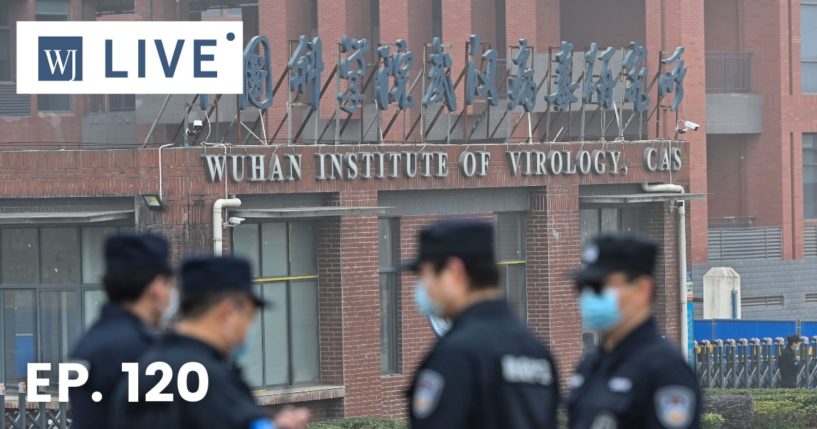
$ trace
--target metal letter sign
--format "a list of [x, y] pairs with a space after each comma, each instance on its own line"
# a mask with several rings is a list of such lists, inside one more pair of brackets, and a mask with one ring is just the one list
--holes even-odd
[[622, 70], [625, 74], [628, 84], [625, 90], [624, 101], [633, 103], [634, 112], [642, 113], [648, 109], [649, 102], [649, 98], [644, 88], [644, 81], [647, 71], [646, 66], [642, 66], [646, 59], [647, 53], [646, 48], [634, 42], [630, 42], [628, 49], [622, 64]]
[[551, 94], [546, 96], [545, 99], [548, 103], [554, 106], [556, 111], [564, 111], [569, 108], [570, 104], [579, 101], [574, 94], [579, 84], [573, 81], [573, 44], [562, 40], [559, 53], [557, 53], [555, 60], [557, 64], [555, 71], [555, 80], [556, 90]]
[[681, 58], [684, 52], [684, 47], [678, 47], [670, 57], [661, 60], [661, 64], [674, 64], [675, 66], [672, 71], [660, 74], [659, 81], [659, 97], [663, 97], [669, 93], [676, 92], [671, 106], [671, 110], [676, 112], [684, 96], [684, 92], [683, 81], [686, 75], [687, 71], [684, 60]]
[[522, 105], [525, 112], [531, 112], [535, 106], [535, 102], [538, 89], [536, 84], [533, 79], [534, 73], [534, 68], [528, 68], [528, 61], [532, 54], [532, 49], [528, 47], [528, 43], [527, 39], [523, 38], [519, 40], [519, 48], [516, 54], [511, 60], [516, 68], [516, 76], [509, 77], [508, 90], [508, 110], [514, 110], [517, 106]]
[[361, 93], [361, 83], [365, 74], [366, 68], [364, 56], [369, 49], [369, 43], [367, 39], [351, 39], [345, 34], [340, 42], [340, 51], [345, 54], [351, 52], [346, 58], [341, 58], [338, 65], [338, 78], [349, 81], [345, 92], [338, 93], [337, 97], [340, 108], [347, 113], [353, 113], [364, 100], [364, 94]]
[[[266, 36], [255, 36], [250, 41], [244, 51], [244, 93], [241, 98], [241, 108], [243, 109], [244, 105], [247, 100], [254, 106], [260, 109], [266, 109], [271, 106], [273, 97], [273, 88], [271, 80], [271, 53], [268, 40]], [[256, 53], [257, 48], [260, 52]]]
[[457, 109], [457, 105], [450, 74], [450, 70], [452, 65], [452, 60], [449, 54], [445, 52], [439, 37], [434, 37], [432, 43], [432, 52], [430, 56], [430, 68], [427, 75], [429, 82], [423, 98], [423, 106], [426, 107], [433, 102], [444, 102], [449, 111], [453, 111]]
[[[585, 55], [586, 70], [583, 87], [583, 103], [590, 103], [592, 98], [593, 93], [595, 93], [597, 103], [604, 109], [611, 109], [613, 106], [613, 91], [616, 85], [616, 81], [609, 66], [610, 61], [615, 53], [614, 48], [608, 47], [602, 54], [597, 57], [598, 49], [596, 43], [592, 43], [591, 48]], [[602, 61], [602, 67], [599, 73], [598, 78], [594, 80], [594, 67], [596, 61]]]
[[[467, 71], [465, 95], [465, 101], [466, 105], [472, 105], [474, 96], [486, 97], [491, 106], [496, 106], [498, 102], [497, 92], [495, 82], [497, 54], [496, 50], [492, 49], [488, 49], [483, 52], [480, 46], [480, 38], [476, 35], [470, 35], [469, 58], [467, 65]], [[481, 56], [481, 60], [487, 63], [484, 72], [474, 64], [474, 57]]]
[[[398, 52], [390, 54], [390, 46], [380, 46], [377, 50], [378, 57], [382, 64], [377, 73], [376, 86], [376, 104], [380, 110], [386, 110], [391, 103], [396, 103], [398, 109], [402, 110], [414, 107], [413, 97], [407, 91], [408, 76], [414, 65], [414, 53], [407, 50], [407, 44], [405, 40], [399, 38], [395, 43]], [[390, 87], [389, 78], [393, 78], [393, 86]]]
[[318, 108], [320, 101], [320, 91], [321, 75], [324, 69], [324, 64], [322, 60], [322, 44], [320, 38], [316, 36], [310, 43], [305, 36], [301, 34], [297, 47], [289, 61], [287, 66], [292, 73], [289, 80], [290, 86], [290, 91], [300, 94], [304, 94], [310, 87], [310, 103], [313, 111]]

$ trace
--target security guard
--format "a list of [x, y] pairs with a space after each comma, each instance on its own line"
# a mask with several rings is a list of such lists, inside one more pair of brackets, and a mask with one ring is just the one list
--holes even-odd
[[778, 367], [780, 372], [780, 387], [785, 388], [793, 388], [797, 387], [797, 378], [800, 368], [799, 351], [802, 340], [798, 335], [794, 334], [787, 337], [786, 347], [782, 349], [782, 351], [777, 360]]
[[[173, 314], [178, 300], [172, 281], [172, 271], [168, 259], [168, 244], [162, 237], [146, 234], [128, 234], [110, 237], [106, 242], [104, 249], [106, 271], [102, 280], [108, 301], [102, 309], [100, 317], [78, 341], [69, 357], [86, 365], [89, 373], [88, 381], [83, 386], [70, 389], [70, 399], [73, 415], [72, 427], [79, 429], [97, 429], [106, 427], [113, 391], [122, 374], [121, 363], [126, 362], [136, 362], [139, 358], [155, 340], [155, 331], [161, 320]], [[101, 394], [101, 402], [93, 402], [92, 395], [95, 391]]]
[[512, 314], [498, 287], [498, 271], [494, 258], [493, 229], [489, 223], [465, 220], [448, 220], [429, 226], [420, 232], [418, 258], [406, 265], [406, 269], [418, 273], [422, 281], [415, 287], [415, 300], [418, 307], [425, 315], [454, 319], [451, 328], [437, 343], [418, 369], [410, 393], [411, 427], [417, 429], [473, 429], [488, 428], [509, 429], [555, 428], [558, 402], [558, 378], [551, 354]]
[[[110, 427], [118, 429], [303, 429], [308, 419], [308, 412], [304, 409], [286, 409], [278, 413], [274, 421], [256, 403], [250, 389], [244, 381], [240, 372], [232, 363], [248, 350], [249, 331], [258, 310], [267, 304], [253, 292], [250, 266], [245, 260], [229, 257], [205, 257], [187, 260], [181, 268], [182, 288], [180, 318], [173, 332], [162, 337], [157, 344], [145, 353], [139, 363], [138, 401], [129, 404], [127, 379], [118, 386]], [[172, 379], [161, 392], [173, 395], [171, 402], [158, 402], [146, 395], [166, 374], [146, 375], [146, 369], [152, 362], [166, 362], [171, 370]], [[180, 372], [183, 366], [191, 362], [200, 364], [207, 373], [207, 387], [203, 387], [198, 374], [191, 373], [182, 378]], [[186, 392], [199, 392], [200, 387], [206, 391], [201, 399], [180, 394], [180, 384], [186, 387]]]
[[661, 336], [651, 314], [655, 288], [654, 273], [657, 251], [656, 245], [647, 239], [626, 235], [605, 235], [597, 238], [587, 245], [582, 254], [583, 265], [574, 275], [580, 293], [579, 306], [584, 328], [600, 333], [600, 344], [597, 350], [586, 355], [570, 382], [571, 391], [567, 401], [570, 429], [656, 428], [679, 429], [700, 428], [701, 394], [697, 377], [680, 353]]

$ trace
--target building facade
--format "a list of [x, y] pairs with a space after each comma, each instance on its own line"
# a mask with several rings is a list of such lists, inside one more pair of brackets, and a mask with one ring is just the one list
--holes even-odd
[[[475, 217], [495, 222], [503, 291], [518, 316], [552, 347], [564, 374], [568, 374], [593, 335], [582, 332], [569, 273], [578, 263], [582, 242], [601, 231], [634, 231], [650, 235], [661, 244], [656, 315], [667, 337], [680, 341], [677, 202], [685, 202], [688, 264], [697, 285], [706, 266], [752, 264], [752, 257], [774, 264], [807, 264], [816, 233], [808, 213], [814, 202], [809, 130], [817, 131], [817, 96], [806, 95], [811, 76], [808, 49], [795, 61], [811, 30], [795, 33], [811, 5], [794, 2], [736, 2], [731, 10], [720, 0], [692, 0], [671, 5], [659, 0], [333, 0], [244, 2], [197, 0], [0, 0], [0, 306], [2, 313], [0, 380], [11, 386], [22, 379], [27, 361], [58, 362], [97, 313], [104, 298], [100, 290], [100, 244], [107, 234], [130, 229], [157, 231], [170, 239], [176, 261], [193, 254], [213, 252], [215, 245], [252, 260], [259, 292], [279, 305], [261, 315], [255, 348], [243, 365], [260, 401], [269, 406], [304, 403], [320, 417], [371, 415], [404, 416], [406, 390], [414, 368], [435, 337], [412, 303], [414, 278], [397, 272], [399, 261], [413, 256], [416, 232], [425, 224], [446, 217]], [[269, 38], [273, 102], [261, 110], [248, 101], [211, 94], [166, 97], [154, 95], [17, 95], [15, 87], [15, 22], [28, 20], [242, 20], [246, 44], [257, 34]], [[669, 108], [679, 93], [661, 94], [659, 74], [673, 73], [673, 63], [659, 64], [684, 46], [684, 97], [677, 112]], [[496, 59], [495, 91], [473, 91], [475, 102], [466, 105], [468, 59], [487, 75], [492, 48]], [[718, 236], [763, 232], [764, 253], [713, 253], [713, 249], [733, 249]], [[597, 91], [582, 103], [586, 82], [597, 83], [608, 65], [616, 82], [605, 108]], [[592, 80], [586, 78], [585, 55], [596, 41], [599, 55], [613, 47], [608, 63], [596, 62]], [[214, 231], [214, 202], [235, 197], [242, 202], [224, 213], [225, 226]], [[751, 87], [737, 88], [730, 74], [716, 91], [712, 74], [745, 73], [753, 69]], [[325, 65], [317, 80], [300, 61], [288, 64], [296, 52], [316, 52], [306, 62]], [[452, 67], [436, 78], [427, 76], [441, 52], [449, 54]], [[641, 81], [637, 64], [622, 72], [629, 51], [645, 48]], [[751, 174], [729, 170], [742, 156], [737, 149], [753, 153]], [[686, 193], [646, 192], [646, 183], [681, 184]], [[527, 107], [524, 86], [514, 87], [527, 71], [537, 93]], [[735, 11], [743, 23], [734, 32], [715, 17]], [[364, 38], [370, 48], [347, 68], [335, 67], [361, 48]], [[387, 96], [377, 105], [379, 71], [386, 68]], [[564, 40], [573, 44], [572, 63], [558, 61]], [[675, 131], [686, 120], [700, 123], [700, 130]], [[751, 22], [770, 34], [742, 31]], [[739, 248], [756, 249], [759, 241], [739, 242]], [[770, 16], [780, 17], [772, 26], [758, 24]], [[730, 219], [753, 217], [751, 226]], [[559, 88], [573, 88], [574, 102]], [[430, 87], [439, 89], [424, 107]], [[779, 250], [766, 250], [767, 242], [779, 243]], [[573, 64], [572, 77], [559, 65]], [[626, 88], [641, 88], [634, 99]], [[320, 36], [322, 51], [310, 43]], [[649, 101], [638, 109], [641, 93]], [[771, 46], [789, 37], [791, 44]]]

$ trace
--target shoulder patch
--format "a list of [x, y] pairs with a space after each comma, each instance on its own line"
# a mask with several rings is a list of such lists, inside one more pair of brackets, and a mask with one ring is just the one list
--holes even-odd
[[695, 403], [696, 399], [692, 390], [686, 386], [676, 385], [661, 387], [655, 392], [654, 401], [656, 409], [656, 414], [660, 423], [668, 429], [684, 429], [689, 427], [693, 420], [695, 409]]
[[572, 375], [569, 380], [569, 387], [572, 389], [576, 389], [580, 387], [584, 384], [585, 378], [582, 374], [575, 373], [577, 374]]
[[428, 369], [424, 369], [418, 374], [412, 401], [412, 412], [415, 417], [419, 419], [425, 418], [432, 414], [438, 404], [444, 385], [444, 380], [442, 376], [435, 371]]
[[618, 421], [616, 417], [612, 413], [606, 412], [598, 415], [594, 419], [592, 424], [591, 429], [617, 429], [618, 425]]

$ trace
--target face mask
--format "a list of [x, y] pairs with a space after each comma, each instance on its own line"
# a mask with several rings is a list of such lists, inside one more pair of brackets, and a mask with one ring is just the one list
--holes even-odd
[[579, 305], [583, 327], [592, 331], [603, 332], [608, 331], [616, 326], [622, 318], [618, 306], [618, 296], [616, 292], [608, 288], [599, 294], [590, 289], [586, 288], [582, 292], [580, 298]]
[[424, 282], [418, 281], [415, 286], [414, 300], [417, 307], [420, 312], [428, 317], [441, 317], [439, 306], [434, 303], [428, 294], [427, 287]]
[[180, 297], [179, 290], [175, 287], [170, 289], [170, 296], [168, 305], [162, 312], [160, 319], [160, 326], [167, 326], [178, 311], [180, 303]]
[[796, 347], [792, 347], [792, 351], [795, 353], [798, 353], [800, 348], [799, 346], [794, 346]]
[[243, 342], [235, 347], [232, 352], [232, 357], [234, 362], [239, 362], [247, 357], [254, 344], [255, 339], [258, 335], [258, 323], [254, 320], [251, 324], [246, 334]]

